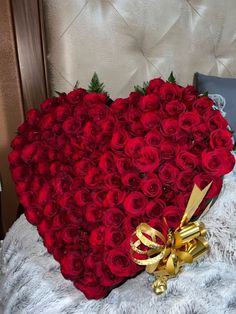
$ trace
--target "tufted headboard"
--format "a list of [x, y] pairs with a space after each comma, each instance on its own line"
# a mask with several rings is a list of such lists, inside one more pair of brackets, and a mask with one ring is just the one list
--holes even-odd
[[35, 107], [47, 97], [54, 94], [54, 90], [67, 92], [72, 89], [78, 79], [81, 86], [86, 87], [95, 70], [104, 83], [112, 98], [127, 96], [134, 86], [155, 77], [160, 76], [167, 78], [172, 70], [180, 84], [187, 84], [192, 83], [194, 71], [226, 77], [236, 77], [236, 30], [235, 26], [236, 8], [235, 0], [99, 0], [11, 0], [11, 10], [14, 27], [16, 54], [18, 60], [20, 81], [24, 112], [30, 108]]
[[[17, 6], [28, 5], [28, 12], [23, 13], [32, 17], [32, 4], [37, 3], [38, 16], [41, 27], [39, 36], [43, 47], [42, 55], [45, 74], [46, 93], [53, 94], [55, 90], [60, 91], [70, 91], [78, 79], [81, 86], [86, 86], [95, 70], [114, 98], [127, 95], [134, 85], [157, 76], [167, 78], [172, 70], [180, 84], [192, 83], [193, 75], [196, 71], [204, 73], [227, 77], [236, 77], [236, 30], [235, 26], [236, 8], [236, 0], [222, 0], [137, 0], [133, 1], [121, 0], [27, 0], [18, 1], [12, 0]], [[35, 28], [37, 15], [27, 29]], [[25, 58], [25, 44], [22, 58]], [[33, 102], [26, 105], [32, 106]]]
[[44, 6], [45, 18], [47, 22], [47, 40], [48, 48], [47, 57], [49, 69], [49, 79], [51, 89], [70, 90], [77, 79], [85, 86], [95, 70], [111, 92], [113, 97], [126, 96], [134, 84], [140, 83], [156, 76], [168, 77], [169, 73], [173, 70], [179, 82], [184, 84], [192, 82], [193, 75], [195, 71], [226, 76], [236, 76], [236, 31], [234, 19], [236, 18], [236, 2], [228, 0], [224, 1], [212, 0], [205, 1], [197, 0], [137, 0], [133, 1], [123, 0], [88, 0], [66, 1], [44, 0]]

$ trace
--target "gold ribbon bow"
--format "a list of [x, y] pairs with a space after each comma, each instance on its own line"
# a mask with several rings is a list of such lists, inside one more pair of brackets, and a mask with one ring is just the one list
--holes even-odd
[[[146, 271], [155, 275], [156, 279], [152, 286], [156, 294], [162, 294], [167, 288], [167, 280], [172, 277], [175, 277], [185, 263], [191, 263], [206, 253], [208, 249], [208, 242], [204, 237], [206, 234], [206, 230], [204, 224], [198, 220], [194, 222], [190, 221], [192, 217], [207, 193], [211, 185], [211, 182], [202, 191], [195, 184], [192, 191], [185, 211], [180, 224], [176, 230], [169, 230], [168, 233], [167, 238], [159, 231], [145, 223], [141, 223], [136, 229], [131, 239], [131, 252], [133, 261], [139, 265], [146, 266]], [[205, 212], [211, 207], [211, 201], [204, 211]], [[133, 257], [136, 252], [141, 258]], [[136, 235], [137, 240], [133, 241], [133, 240]], [[145, 249], [141, 248], [145, 245]]]

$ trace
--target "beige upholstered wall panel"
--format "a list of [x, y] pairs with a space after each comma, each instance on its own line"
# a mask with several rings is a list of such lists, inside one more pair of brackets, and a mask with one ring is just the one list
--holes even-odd
[[192, 82], [192, 78], [195, 71], [227, 77], [236, 77], [236, 29], [235, 25], [236, 11], [236, 0], [230, 0], [134, 0], [44, 0], [48, 47], [48, 60], [50, 75], [51, 90], [67, 91], [71, 89], [78, 78], [82, 86], [86, 86], [94, 71], [96, 71], [104, 82], [112, 97], [126, 96], [133, 85], [156, 76], [168, 77], [169, 73], [173, 70], [179, 82], [184, 84]]
[[23, 108], [21, 98], [20, 88], [15, 51], [12, 24], [10, 9], [9, 0], [1, 0], [0, 3], [0, 80], [0, 172], [2, 176], [2, 184], [3, 188], [2, 197], [2, 219], [5, 232], [15, 220], [18, 203], [18, 200], [15, 191], [15, 185], [11, 178], [7, 156], [10, 150], [10, 143], [15, 135], [17, 127], [23, 120]]

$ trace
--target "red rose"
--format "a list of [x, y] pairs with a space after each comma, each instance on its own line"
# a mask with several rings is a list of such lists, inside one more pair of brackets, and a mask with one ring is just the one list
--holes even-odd
[[188, 132], [191, 132], [192, 129], [199, 124], [200, 124], [201, 120], [201, 119], [200, 115], [196, 112], [184, 112], [179, 118], [179, 127]]
[[38, 193], [37, 200], [37, 204], [41, 205], [41, 206], [46, 204], [50, 197], [52, 190], [51, 186], [49, 184], [45, 183], [41, 188]]
[[163, 184], [171, 184], [175, 182], [176, 178], [177, 178], [179, 173], [179, 169], [176, 167], [170, 162], [166, 162], [159, 168], [158, 173], [159, 177]]
[[66, 220], [69, 224], [76, 225], [76, 226], [81, 225], [84, 221], [84, 217], [81, 212], [80, 209], [76, 208], [76, 207], [71, 201], [70, 208], [67, 207], [66, 210]]
[[112, 189], [112, 190], [108, 192], [104, 201], [104, 206], [108, 207], [112, 207], [118, 205], [122, 203], [125, 197], [125, 192], [124, 192], [119, 189]]
[[16, 192], [18, 195], [24, 192], [29, 189], [29, 183], [24, 181], [20, 182], [18, 182], [16, 188]]
[[143, 213], [144, 213], [145, 208], [147, 205], [148, 201], [147, 198], [140, 192], [137, 191], [129, 193], [125, 200], [123, 204], [126, 211], [130, 214], [135, 215], [139, 215]]
[[79, 243], [81, 240], [80, 233], [77, 227], [66, 227], [62, 230], [61, 231], [61, 238], [64, 243], [68, 244]]
[[118, 188], [121, 186], [121, 178], [119, 174], [115, 173], [109, 173], [111, 174], [107, 174], [104, 178], [104, 183], [105, 187], [109, 189]]
[[84, 104], [80, 104], [82, 105], [75, 107], [73, 114], [75, 119], [81, 122], [82, 122], [82, 124], [87, 120], [89, 119], [88, 112], [88, 111], [85, 105]]
[[173, 160], [175, 159], [176, 151], [178, 151], [178, 147], [176, 147], [172, 144], [166, 141], [162, 141], [160, 145], [160, 150], [159, 155], [160, 153], [160, 159], [169, 160]]
[[57, 213], [58, 209], [56, 205], [51, 202], [47, 203], [49, 204], [46, 204], [43, 210], [44, 215], [47, 217], [51, 217], [55, 215]]
[[53, 114], [49, 113], [47, 114], [43, 116], [42, 116], [41, 120], [39, 124], [41, 130], [52, 130], [53, 127], [55, 122], [55, 118], [54, 118]]
[[136, 122], [140, 121], [142, 113], [142, 111], [137, 108], [137, 107], [136, 105], [133, 109], [132, 107], [126, 112], [125, 119], [126, 117], [126, 122], [130, 123], [132, 122]]
[[59, 230], [65, 226], [65, 224], [67, 224], [66, 216], [66, 212], [64, 211], [60, 211], [58, 214], [53, 216], [52, 223], [52, 229]]
[[129, 216], [125, 219], [124, 224], [125, 232], [130, 235], [134, 232], [136, 228], [140, 223], [144, 222], [144, 215], [140, 215], [138, 216]]
[[122, 278], [115, 275], [111, 272], [108, 266], [102, 263], [101, 263], [97, 265], [96, 270], [96, 274], [99, 278], [101, 285], [107, 287], [113, 287], [122, 282]]
[[43, 236], [49, 229], [50, 231], [50, 225], [49, 221], [45, 220], [43, 220], [37, 225], [37, 229], [40, 235], [41, 236]]
[[227, 121], [218, 110], [212, 110], [208, 113], [210, 114], [205, 115], [205, 120], [208, 125], [208, 127], [211, 129], [209, 130], [214, 130], [222, 128], [222, 129], [226, 129], [228, 125], [228, 123]]
[[64, 248], [62, 247], [55, 247], [52, 252], [53, 253], [53, 257], [54, 257], [56, 261], [60, 262], [64, 256], [65, 255], [64, 250]]
[[141, 180], [141, 188], [143, 192], [147, 197], [151, 197], [151, 198], [155, 197], [159, 197], [162, 193], [162, 185], [158, 177], [154, 174], [151, 175], [146, 177]]
[[32, 143], [27, 145], [22, 149], [21, 156], [22, 160], [26, 163], [29, 163], [32, 159], [34, 155], [36, 152], [37, 147], [37, 143]]
[[145, 144], [145, 143], [142, 137], [136, 137], [128, 140], [125, 146], [125, 152], [128, 156], [132, 158], [136, 158], [140, 156], [140, 152], [142, 148]]
[[192, 107], [192, 105], [194, 101], [197, 97], [197, 92], [195, 88], [193, 86], [189, 85], [183, 89], [182, 98], [183, 101], [186, 105], [188, 109], [191, 109]]
[[99, 191], [90, 193], [92, 194], [92, 199], [96, 206], [97, 203], [100, 206], [104, 201], [107, 195], [107, 191], [105, 190], [101, 190]]
[[75, 193], [74, 198], [75, 201], [77, 205], [82, 206], [91, 201], [91, 192], [87, 189], [83, 188], [81, 189]]
[[73, 169], [75, 174], [79, 176], [85, 176], [88, 172], [91, 166], [91, 164], [89, 159], [84, 159], [80, 160], [74, 163], [74, 165]]
[[40, 108], [43, 113], [47, 113], [51, 111], [54, 106], [57, 105], [57, 98], [55, 97], [47, 99], [42, 103], [40, 104]]
[[106, 264], [109, 268], [111, 272], [117, 276], [122, 277], [130, 277], [136, 273], [141, 268], [137, 266], [134, 262], [132, 262], [129, 252], [127, 252], [122, 249], [114, 248], [116, 249], [111, 250], [110, 249], [105, 257], [105, 262]]
[[105, 231], [106, 231], [104, 226], [101, 226], [93, 230], [92, 231], [89, 238], [89, 241], [92, 247], [99, 247], [104, 245], [105, 235]]
[[158, 78], [152, 80], [151, 81], [150, 79], [148, 87], [146, 89], [146, 93], [148, 94], [155, 93], [159, 94], [159, 91], [160, 89], [165, 83], [162, 79]]
[[155, 218], [159, 217], [162, 213], [163, 210], [165, 206], [165, 202], [161, 199], [156, 199], [153, 201], [149, 202], [145, 209], [145, 214], [148, 218], [149, 219]]
[[[67, 191], [69, 191], [73, 180], [71, 176], [69, 174], [60, 172], [55, 176], [53, 177], [51, 182], [53, 186], [54, 191], [59, 194], [59, 195], [64, 193]], [[48, 175], [46, 173], [46, 167], [47, 169], [49, 168], [46, 164], [44, 167], [45, 172], [44, 175]]]
[[196, 168], [199, 163], [199, 160], [197, 156], [191, 153], [186, 151], [182, 151], [177, 155], [176, 162], [177, 165], [184, 170], [192, 170]]
[[132, 136], [143, 136], [145, 133], [145, 131], [142, 123], [140, 122], [134, 122], [130, 124], [129, 128], [127, 126], [127, 129], [129, 129], [129, 132]]
[[144, 146], [140, 151], [140, 157], [136, 159], [134, 159], [134, 163], [138, 170], [142, 172], [151, 172], [155, 170], [159, 165], [160, 162], [159, 157], [158, 151], [156, 148], [149, 146]]
[[43, 242], [47, 249], [49, 253], [53, 252], [53, 251], [55, 248], [55, 241], [56, 241], [55, 237], [55, 233], [51, 231], [48, 231], [44, 233]]
[[18, 135], [16, 135], [16, 136], [11, 142], [11, 147], [14, 149], [21, 149], [24, 144], [25, 140], [22, 136]]
[[163, 101], [168, 102], [177, 99], [181, 97], [183, 88], [174, 83], [172, 83], [166, 82], [160, 89], [160, 96]]
[[191, 191], [193, 187], [193, 178], [195, 174], [191, 171], [181, 171], [179, 174], [178, 178], [177, 176], [176, 187], [181, 191]]
[[[39, 132], [35, 132], [31, 130], [29, 130], [27, 134], [27, 141], [30, 142], [37, 142], [35, 141], [39, 142], [40, 140], [40, 134]], [[54, 131], [55, 127], [55, 125], [52, 129], [56, 134], [56, 131]]]
[[122, 150], [124, 147], [128, 139], [128, 133], [124, 130], [121, 129], [119, 130], [114, 131], [112, 136], [111, 143], [111, 148], [115, 150]]
[[190, 152], [196, 155], [200, 155], [203, 150], [207, 148], [207, 146], [205, 142], [193, 142], [192, 145], [189, 150]]
[[137, 104], [141, 98], [143, 96], [138, 92], [131, 92], [129, 95], [128, 99], [129, 103], [130, 106], [135, 107], [137, 106]]
[[47, 145], [53, 147], [56, 145], [57, 141], [56, 137], [53, 130], [53, 125], [51, 129], [52, 130], [46, 130], [41, 132], [41, 141]]
[[111, 106], [111, 110], [113, 113], [117, 118], [117, 119], [122, 120], [124, 119], [127, 111], [129, 107], [129, 104], [128, 99], [118, 98], [113, 102]]
[[224, 175], [230, 172], [233, 168], [235, 163], [235, 159], [233, 155], [227, 150], [223, 148], [219, 148], [212, 151], [206, 151], [202, 152], [202, 165], [205, 171], [210, 174], [214, 176], [219, 177]]
[[62, 258], [61, 263], [60, 261], [61, 267], [61, 271], [63, 275], [66, 279], [74, 280], [75, 279], [82, 274], [84, 270], [84, 266], [83, 261], [80, 254], [77, 252], [68, 252], [68, 254]]
[[11, 165], [17, 166], [21, 164], [21, 160], [20, 162], [21, 156], [21, 151], [19, 150], [15, 150], [11, 151], [8, 155], [8, 160]]
[[111, 135], [113, 131], [114, 127], [114, 120], [110, 118], [105, 119], [107, 120], [101, 122], [100, 125], [102, 131], [100, 132], [103, 132], [105, 134]]
[[154, 147], [158, 147], [163, 139], [162, 135], [157, 131], [155, 130], [151, 130], [153, 131], [148, 132], [145, 137], [145, 141], [147, 145]]
[[74, 105], [80, 104], [82, 101], [84, 97], [87, 93], [85, 89], [79, 88], [77, 89], [76, 89], [67, 94], [66, 99], [67, 97], [68, 102]]
[[211, 131], [210, 138], [210, 144], [212, 148], [212, 149], [219, 148], [225, 148], [228, 150], [232, 150], [233, 148], [232, 134], [227, 130], [219, 129], [212, 132]]
[[100, 169], [97, 168], [97, 167], [93, 167], [89, 169], [87, 174], [84, 179], [86, 184], [90, 187], [93, 188], [100, 184], [101, 180], [101, 176], [102, 176]]
[[11, 168], [11, 173], [12, 177], [15, 182], [22, 181], [26, 178], [27, 174], [27, 167], [23, 166], [18, 166], [16, 167], [12, 169]]
[[124, 174], [121, 179], [122, 179], [122, 183], [127, 187], [130, 189], [137, 189], [137, 188], [139, 185], [140, 179], [139, 175], [135, 172], [129, 172], [125, 174]]
[[208, 126], [204, 123], [202, 123], [198, 125], [194, 127], [193, 126], [192, 132], [194, 140], [194, 141], [199, 142], [201, 142], [209, 138], [209, 132], [210, 134]]
[[[148, 224], [153, 228], [157, 230], [162, 233], [165, 238], [167, 238], [168, 230], [169, 230], [169, 226], [167, 224], [166, 220], [162, 219], [164, 218], [162, 215], [161, 217], [157, 217], [150, 219]], [[157, 243], [161, 245], [163, 245], [164, 244], [162, 240], [161, 239], [157, 239]]]
[[209, 98], [207, 96], [203, 96], [203, 97], [198, 98], [194, 103], [192, 107], [195, 110], [202, 116], [206, 114], [206, 113], [210, 111], [213, 105], [213, 101]]
[[105, 152], [100, 158], [99, 162], [99, 166], [102, 171], [106, 173], [112, 172], [114, 168], [114, 157], [112, 153], [110, 152]]
[[86, 257], [85, 264], [91, 269], [96, 267], [96, 271], [97, 271], [97, 267], [103, 263], [103, 251], [100, 250], [100, 248], [97, 248], [90, 252], [90, 254]]
[[128, 159], [130, 158], [119, 157], [115, 156], [114, 158], [115, 160], [115, 164], [119, 173], [122, 174], [126, 173], [127, 171], [131, 171], [132, 167], [133, 168], [130, 160]]
[[119, 227], [122, 225], [125, 218], [124, 212], [118, 208], [114, 207], [115, 208], [110, 208], [106, 210], [103, 216], [103, 222], [105, 226], [114, 227], [118, 228]]
[[186, 108], [185, 104], [181, 102], [178, 100], [173, 100], [169, 102], [165, 105], [165, 111], [168, 115], [169, 116], [175, 116], [173, 117], [177, 116], [185, 110]]
[[211, 181], [212, 183], [210, 189], [207, 194], [206, 197], [206, 199], [211, 199], [219, 195], [220, 191], [221, 190], [223, 181], [222, 178], [218, 177], [214, 177], [208, 174], [204, 173], [201, 173], [194, 177], [194, 182], [200, 189], [204, 189]]
[[189, 200], [191, 192], [190, 191], [186, 193], [181, 192], [176, 198], [175, 203], [173, 203], [173, 205], [178, 204], [178, 207], [181, 212], [184, 212], [187, 206], [187, 204]]
[[30, 223], [34, 225], [37, 225], [41, 222], [42, 218], [42, 214], [38, 207], [34, 205], [35, 206], [30, 206], [26, 208], [25, 209], [24, 213], [27, 219]]
[[147, 111], [158, 110], [160, 106], [160, 101], [159, 96], [158, 96], [155, 94], [149, 94], [142, 97], [139, 102], [139, 108], [143, 111]]
[[71, 106], [67, 104], [63, 104], [55, 108], [55, 113], [57, 122], [58, 121], [64, 121], [67, 117], [71, 115]]
[[126, 238], [126, 236], [123, 230], [119, 228], [111, 228], [107, 227], [105, 230], [105, 245], [106, 247], [115, 248], [119, 247], [123, 243]]
[[86, 208], [85, 215], [86, 218], [88, 222], [92, 222], [92, 223], [96, 222], [101, 221], [102, 217], [103, 217], [103, 213], [104, 209], [101, 208], [96, 205], [90, 204], [88, 204]]
[[90, 119], [91, 117], [95, 123], [100, 123], [104, 121], [105, 120], [110, 117], [110, 120], [112, 117], [111, 112], [109, 108], [103, 104], [94, 104], [94, 105], [89, 108], [88, 107]]
[[[65, 144], [68, 140], [66, 135], [64, 134], [62, 134], [58, 136], [56, 140], [56, 144], [58, 148], [59, 147], [63, 148]], [[55, 155], [55, 152], [54, 153]]]
[[39, 110], [35, 109], [32, 109], [28, 111], [26, 115], [26, 119], [27, 123], [31, 126], [37, 125], [40, 119], [41, 115]]
[[164, 120], [163, 120], [161, 124], [162, 126], [162, 130], [164, 135], [169, 137], [173, 137], [175, 135], [179, 132], [179, 128], [178, 121], [175, 119], [166, 119]]
[[90, 106], [94, 104], [106, 104], [106, 103], [108, 99], [107, 94], [105, 93], [89, 93], [84, 96], [84, 104], [88, 106]]
[[167, 186], [168, 185], [164, 186], [164, 193], [162, 195], [163, 200], [165, 201], [167, 205], [172, 204], [172, 201], [175, 199], [176, 195], [176, 191], [175, 187]]
[[147, 113], [143, 113], [141, 117], [141, 121], [143, 125], [146, 130], [152, 129], [157, 127], [160, 120], [160, 118], [157, 112], [145, 112]]
[[101, 285], [97, 276], [93, 271], [88, 269], [84, 272], [82, 276], [78, 277], [80, 278], [74, 282], [74, 284], [76, 288], [81, 290], [85, 295], [87, 299], [98, 299], [102, 298], [106, 296], [110, 290], [108, 288], [104, 287]]
[[169, 228], [173, 228], [175, 230], [179, 225], [183, 216], [183, 212], [176, 206], [171, 205], [164, 208], [163, 215], [165, 218], [167, 222], [167, 224]]
[[63, 122], [62, 127], [65, 132], [65, 133], [69, 134], [78, 133], [78, 132], [81, 128], [81, 124], [80, 121], [77, 120], [72, 117], [69, 117]]

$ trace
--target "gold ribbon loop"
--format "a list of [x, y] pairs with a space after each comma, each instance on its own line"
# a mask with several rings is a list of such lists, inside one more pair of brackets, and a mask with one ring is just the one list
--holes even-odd
[[[131, 239], [131, 253], [133, 261], [139, 265], [146, 266], [146, 271], [155, 274], [156, 279], [152, 286], [155, 293], [159, 294], [163, 292], [167, 289], [167, 280], [177, 274], [185, 263], [191, 263], [206, 253], [208, 249], [208, 242], [204, 237], [206, 234], [206, 230], [204, 225], [201, 221], [190, 222], [190, 220], [206, 195], [211, 185], [211, 183], [201, 191], [195, 184], [192, 191], [185, 211], [179, 227], [175, 231], [169, 230], [167, 238], [159, 231], [145, 223], [141, 223], [136, 229]], [[136, 258], [138, 254], [141, 258]], [[210, 205], [205, 209], [208, 210]], [[137, 240], [134, 240], [136, 236]], [[134, 258], [134, 253], [136, 254]]]

